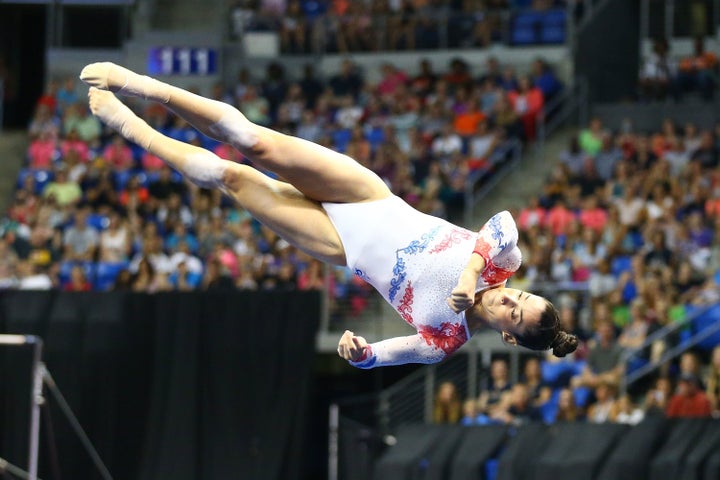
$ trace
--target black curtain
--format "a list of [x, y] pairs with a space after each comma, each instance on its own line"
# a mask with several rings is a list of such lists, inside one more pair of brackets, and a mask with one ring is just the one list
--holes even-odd
[[[238, 293], [228, 294], [172, 293], [152, 295], [136, 294], [75, 294], [52, 292], [7, 292], [0, 296], [0, 325], [5, 333], [39, 334], [46, 342], [44, 359], [50, 372], [114, 477], [143, 479], [172, 478], [177, 480], [228, 478], [279, 479], [300, 478], [307, 402], [321, 298], [316, 293]], [[22, 466], [27, 464], [27, 433], [30, 392], [30, 349], [5, 347], [0, 360], [0, 456]], [[100, 478], [47, 389], [48, 403], [42, 429], [40, 476], [55, 478], [58, 469], [62, 478]]]

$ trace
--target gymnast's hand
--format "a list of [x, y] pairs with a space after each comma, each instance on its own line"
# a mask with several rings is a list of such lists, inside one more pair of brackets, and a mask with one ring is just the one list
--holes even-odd
[[359, 336], [355, 336], [352, 331], [346, 330], [340, 340], [338, 346], [338, 355], [344, 359], [355, 362], [360, 361], [365, 354], [365, 351], [368, 344], [364, 338]]
[[473, 269], [468, 268], [463, 271], [456, 286], [451, 293], [451, 296], [447, 299], [447, 303], [456, 314], [466, 310], [474, 305], [476, 284], [478, 275]]

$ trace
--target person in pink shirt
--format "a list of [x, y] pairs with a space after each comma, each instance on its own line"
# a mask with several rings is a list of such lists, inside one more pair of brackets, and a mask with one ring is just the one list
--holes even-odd
[[541, 206], [537, 197], [530, 197], [528, 206], [522, 209], [518, 217], [518, 225], [521, 231], [525, 231], [535, 226], [539, 226], [544, 225], [547, 212], [547, 210]]
[[31, 142], [28, 149], [29, 166], [33, 169], [42, 170], [47, 170], [51, 169], [53, 160], [55, 159], [58, 153], [57, 150], [57, 144], [51, 133], [46, 131], [41, 133], [39, 137]]
[[608, 220], [608, 215], [607, 211], [599, 206], [597, 197], [591, 195], [585, 199], [583, 207], [579, 215], [579, 220], [582, 226], [593, 230], [597, 232], [602, 232]]
[[145, 151], [141, 159], [142, 169], [147, 172], [156, 172], [161, 170], [165, 165], [162, 159], [152, 153]]
[[401, 85], [408, 83], [408, 78], [405, 72], [396, 68], [392, 64], [386, 63], [381, 67], [383, 76], [377, 86], [377, 91], [381, 96], [394, 95]]
[[564, 200], [558, 199], [555, 204], [548, 212], [545, 223], [550, 229], [555, 236], [561, 235], [567, 233], [569, 225], [576, 219], [575, 214], [566, 207]]
[[79, 138], [77, 131], [73, 129], [68, 134], [66, 138], [61, 143], [60, 147], [63, 158], [67, 156], [69, 151], [72, 150], [77, 153], [77, 158], [83, 163], [87, 163], [89, 160], [89, 148], [87, 144]]
[[133, 167], [133, 158], [132, 151], [125, 141], [119, 134], [113, 137], [112, 143], [105, 148], [103, 152], [103, 157], [114, 170], [119, 171], [127, 170]]

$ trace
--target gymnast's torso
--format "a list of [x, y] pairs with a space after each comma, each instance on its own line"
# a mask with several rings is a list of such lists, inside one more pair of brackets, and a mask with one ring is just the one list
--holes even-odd
[[[469, 337], [464, 313], [456, 314], [446, 303], [472, 253], [477, 237], [475, 232], [454, 225], [442, 219], [419, 212], [395, 195], [384, 199], [362, 203], [322, 203], [338, 233], [345, 249], [347, 265], [360, 277], [375, 287], [400, 315], [403, 319], [425, 336], [442, 330], [447, 339], [453, 334], [464, 343]], [[478, 284], [477, 291], [492, 287], [481, 280]]]

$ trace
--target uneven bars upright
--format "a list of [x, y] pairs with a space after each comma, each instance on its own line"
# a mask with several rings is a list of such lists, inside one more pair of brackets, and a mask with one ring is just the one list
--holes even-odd
[[32, 378], [31, 401], [30, 405], [31, 415], [29, 430], [28, 473], [28, 480], [37, 480], [39, 444], [40, 410], [40, 406], [42, 403], [43, 367], [41, 361], [43, 343], [40, 337], [33, 335], [0, 334], [0, 345], [13, 345], [17, 346], [26, 345], [33, 345], [34, 349], [32, 369]]

